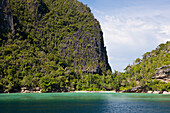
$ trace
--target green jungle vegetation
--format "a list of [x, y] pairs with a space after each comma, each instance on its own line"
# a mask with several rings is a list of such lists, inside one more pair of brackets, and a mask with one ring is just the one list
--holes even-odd
[[144, 54], [142, 59], [138, 58], [134, 61], [133, 65], [129, 65], [125, 68], [125, 72], [124, 73], [120, 73], [120, 77], [119, 75], [118, 78], [121, 82], [119, 82], [119, 89], [122, 90], [127, 90], [132, 88], [130, 87], [143, 86], [148, 86], [150, 90], [166, 91], [170, 91], [170, 83], [161, 82], [161, 81], [154, 79], [151, 78], [155, 76], [155, 69], [163, 66], [167, 66], [170, 65], [170, 41], [169, 41], [165, 43], [167, 44], [160, 44], [156, 49], [151, 51]]
[[106, 49], [104, 45], [102, 33], [99, 23], [94, 17], [89, 8], [76, 0], [2, 0], [0, 3], [0, 76], [0, 92], [16, 92], [20, 91], [22, 87], [26, 87], [33, 88], [38, 87], [42, 88], [42, 92], [48, 92], [66, 90], [70, 91], [81, 90], [97, 91], [102, 90], [125, 90], [139, 85], [143, 86], [147, 85], [154, 90], [165, 90], [169, 91], [170, 84], [161, 82], [156, 80], [152, 80], [155, 68], [157, 68], [161, 66], [170, 64], [169, 57], [169, 49], [170, 43], [162, 44], [157, 49], [143, 55], [143, 59], [137, 59], [134, 63], [134, 65], [129, 65], [124, 73], [116, 71], [113, 74], [108, 63]]

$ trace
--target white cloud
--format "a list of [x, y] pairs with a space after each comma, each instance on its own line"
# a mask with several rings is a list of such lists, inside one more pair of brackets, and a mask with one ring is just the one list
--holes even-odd
[[[99, 21], [101, 25], [103, 33], [104, 33], [104, 41], [107, 48], [107, 50], [109, 61], [113, 70], [123, 71], [123, 70], [128, 64], [132, 64], [135, 59], [142, 56], [144, 53], [150, 51], [154, 49], [161, 43], [165, 43], [166, 41], [170, 41], [170, 6], [170, 1], [168, 0], [142, 0], [144, 1], [136, 0], [123, 2], [121, 1], [113, 1], [109, 0], [109, 2], [107, 1], [103, 1], [111, 8], [107, 7], [102, 9], [101, 7], [96, 8], [91, 10]], [[100, 1], [100, 3], [104, 3], [102, 2]]]
[[127, 65], [131, 63], [132, 64], [134, 60], [138, 57], [140, 57], [146, 52], [156, 48], [157, 45], [161, 43], [165, 43], [166, 41], [170, 40], [170, 24], [164, 23], [165, 22], [157, 18], [156, 20], [157, 16], [153, 17], [152, 16], [153, 22], [150, 17], [148, 18], [144, 17], [122, 17], [110, 16], [106, 16], [102, 19], [101, 23], [102, 29], [104, 33], [104, 38], [108, 53], [109, 59], [111, 65], [113, 70], [117, 70], [122, 71]]
[[164, 35], [170, 36], [170, 25], [162, 25], [160, 29], [161, 29], [160, 32], [161, 33], [166, 34]]

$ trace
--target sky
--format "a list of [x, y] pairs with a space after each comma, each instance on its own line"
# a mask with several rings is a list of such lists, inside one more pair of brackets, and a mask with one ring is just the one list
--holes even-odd
[[164, 43], [166, 43], [166, 41], [170, 41], [170, 0], [79, 0], [91, 8], [91, 10], [95, 17], [100, 23], [103, 33], [104, 42], [107, 49], [107, 53], [110, 66], [111, 64], [112, 71], [116, 70], [122, 72], [128, 64], [133, 64], [136, 58], [142, 58], [143, 53], [149, 52], [156, 48], [159, 44]]

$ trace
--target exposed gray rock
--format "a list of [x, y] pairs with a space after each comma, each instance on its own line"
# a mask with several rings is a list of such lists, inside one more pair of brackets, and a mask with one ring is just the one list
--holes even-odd
[[147, 93], [149, 88], [148, 86], [143, 86], [145, 87], [141, 86], [136, 86], [138, 87], [133, 87], [130, 89], [123, 91], [121, 92], [130, 93]]
[[[0, 26], [0, 34], [2, 30], [3, 31], [10, 31], [11, 29], [11, 33], [14, 34], [15, 34], [15, 32], [13, 18], [10, 7], [9, 2], [7, 0], [4, 0], [0, 1], [0, 21], [1, 19]], [[5, 19], [2, 19], [3, 18]]]
[[162, 94], [162, 91], [153, 91], [153, 94]]
[[163, 90], [163, 94], [170, 94], [170, 92], [164, 91]]
[[22, 87], [21, 89], [21, 93], [41, 93], [41, 88], [39, 87], [32, 88], [26, 87]]
[[146, 93], [152, 94], [153, 92], [154, 91], [149, 91]]
[[159, 68], [156, 68], [155, 71], [155, 77], [152, 78], [155, 79], [168, 83], [170, 83], [170, 65], [166, 65], [168, 66], [163, 66]]

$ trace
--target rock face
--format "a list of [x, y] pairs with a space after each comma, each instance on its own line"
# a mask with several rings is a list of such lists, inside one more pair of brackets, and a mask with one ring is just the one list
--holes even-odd
[[11, 33], [14, 34], [15, 32], [14, 25], [13, 21], [14, 22], [12, 13], [10, 9], [9, 1], [7, 0], [2, 0], [0, 3], [0, 8], [1, 6], [0, 13], [0, 22], [1, 20], [0, 27], [0, 34], [1, 34], [6, 31], [10, 31], [11, 29]]
[[166, 65], [168, 66], [163, 66], [159, 68], [155, 69], [155, 77], [153, 77], [153, 79], [157, 78], [155, 79], [160, 80], [167, 83], [170, 83], [170, 65]]
[[[107, 70], [111, 70], [108, 60], [106, 49], [104, 45], [103, 36], [99, 23], [92, 14], [90, 9], [86, 6], [76, 0], [57, 0], [53, 1], [49, 0], [33, 0], [35, 1], [27, 0], [29, 1], [23, 0], [17, 0], [17, 2], [14, 0], [8, 1], [10, 0], [0, 0], [0, 18], [1, 22], [0, 25], [1, 45], [5, 40], [12, 39], [20, 39], [24, 40], [27, 39], [31, 39], [30, 41], [46, 54], [50, 52], [55, 49], [60, 56], [64, 59], [68, 59], [72, 61], [72, 65], [76, 68], [80, 69], [84, 72], [96, 73], [100, 74], [107, 71]], [[43, 45], [45, 47], [40, 47]]]
[[[111, 69], [109, 64], [106, 49], [104, 45], [103, 34], [99, 23], [94, 17], [89, 7], [80, 2], [76, 0], [0, 0], [0, 92], [9, 92], [20, 91], [22, 87], [39, 87], [43, 88], [42, 92], [65, 91], [70, 89], [75, 90], [77, 85], [82, 79], [82, 84], [90, 79], [85, 79], [86, 75], [95, 74], [99, 77], [101, 75], [105, 76], [107, 73], [111, 73]], [[27, 90], [22, 91], [24, 92], [29, 92], [33, 90], [31, 89]]]

